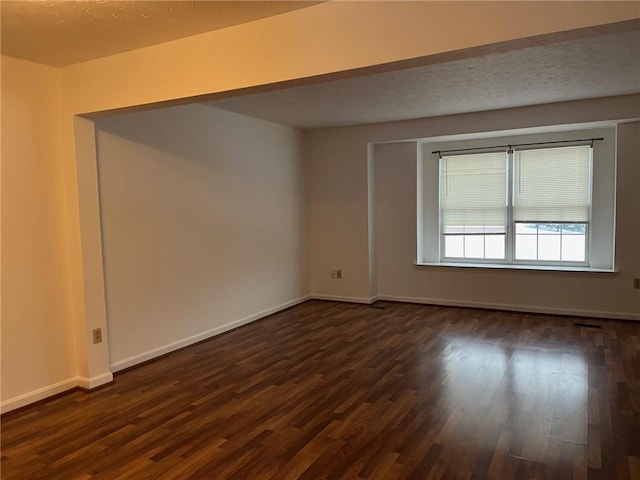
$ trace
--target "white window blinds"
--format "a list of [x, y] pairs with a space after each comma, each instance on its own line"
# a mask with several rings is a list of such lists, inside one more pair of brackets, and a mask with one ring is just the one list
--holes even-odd
[[441, 190], [442, 226], [444, 232], [458, 230], [459, 227], [505, 227], [507, 219], [507, 200], [506, 189], [507, 160], [505, 152], [444, 156], [441, 160], [441, 177], [442, 181]]
[[589, 221], [591, 197], [590, 178], [591, 160], [591, 146], [571, 146], [570, 147], [552, 148], [519, 151], [515, 153], [514, 191], [513, 208], [514, 221], [531, 223], [538, 222], [563, 222], [576, 223]]

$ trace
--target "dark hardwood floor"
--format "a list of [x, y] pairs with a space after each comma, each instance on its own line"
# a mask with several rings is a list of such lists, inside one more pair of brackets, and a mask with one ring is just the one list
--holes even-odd
[[[91, 393], [77, 391], [2, 417], [2, 479], [349, 479], [630, 479], [640, 479], [640, 324], [384, 302], [375, 308], [359, 305], [312, 301], [115, 376], [115, 384]], [[575, 322], [598, 324], [601, 328], [578, 327]]]

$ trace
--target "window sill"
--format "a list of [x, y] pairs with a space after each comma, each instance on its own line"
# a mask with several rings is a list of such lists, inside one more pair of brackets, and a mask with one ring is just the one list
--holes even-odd
[[584, 267], [554, 266], [550, 265], [530, 265], [508, 264], [475, 263], [453, 262], [425, 262], [425, 263], [415, 263], [416, 268], [420, 269], [443, 268], [455, 268], [487, 270], [500, 270], [515, 271], [538, 272], [551, 272], [568, 273], [608, 275], [614, 276], [617, 272], [612, 269], [608, 269]]

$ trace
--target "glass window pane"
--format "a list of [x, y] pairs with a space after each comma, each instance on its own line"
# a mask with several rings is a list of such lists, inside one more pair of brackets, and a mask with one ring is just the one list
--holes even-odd
[[572, 261], [585, 262], [585, 256], [586, 236], [574, 234], [572, 235], [563, 235], [562, 240], [562, 261]]
[[538, 240], [538, 259], [543, 260], [558, 261], [561, 259], [560, 254], [560, 245], [561, 243], [560, 238], [560, 234], [552, 235], [539, 235]]
[[561, 229], [561, 225], [559, 224], [538, 224], [538, 234], [541, 235], [555, 235], [560, 233]]
[[537, 232], [537, 225], [535, 224], [523, 223], [516, 223], [515, 226], [516, 234], [534, 234], [534, 236]]
[[534, 235], [516, 235], [515, 256], [517, 260], [537, 260], [537, 237], [534, 233]]
[[480, 235], [470, 235], [465, 237], [465, 258], [484, 258], [484, 236]]
[[463, 244], [464, 240], [464, 236], [460, 235], [450, 235], [444, 236], [445, 246], [445, 257], [456, 258], [462, 258], [464, 255], [464, 248]]
[[586, 224], [562, 224], [562, 235], [586, 235]]
[[505, 235], [485, 235], [485, 257], [491, 259], [505, 259]]

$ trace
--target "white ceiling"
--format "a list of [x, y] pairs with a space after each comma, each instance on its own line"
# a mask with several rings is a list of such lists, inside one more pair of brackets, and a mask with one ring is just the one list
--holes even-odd
[[629, 94], [640, 92], [640, 30], [548, 44], [401, 70], [241, 96], [207, 102], [208, 105], [300, 128], [312, 128], [373, 123], [507, 108], [564, 101]]
[[317, 1], [212, 1], [169, 0], [2, 0], [0, 4], [1, 10], [1, 50], [3, 54], [43, 64], [59, 67], [156, 44], [217, 29], [248, 22], [316, 4]]

